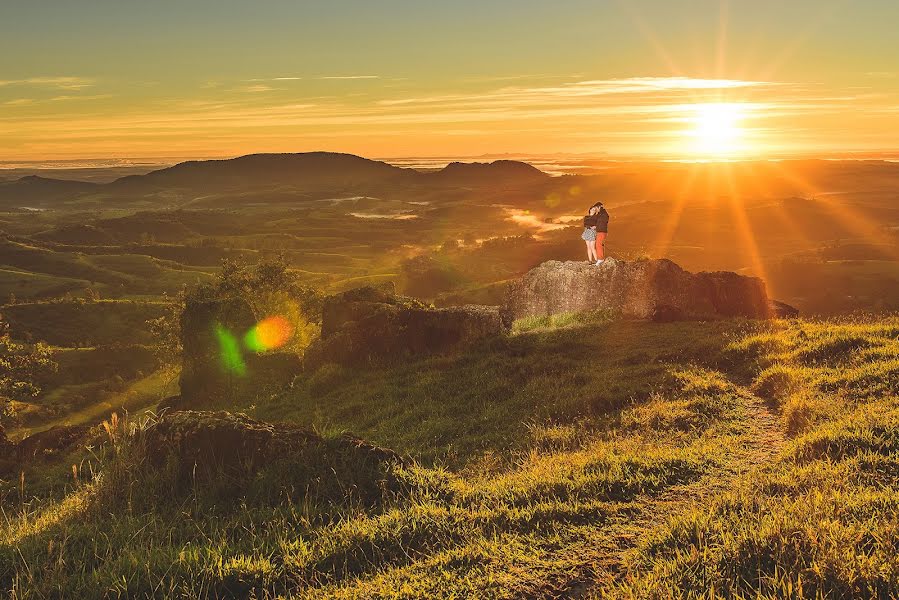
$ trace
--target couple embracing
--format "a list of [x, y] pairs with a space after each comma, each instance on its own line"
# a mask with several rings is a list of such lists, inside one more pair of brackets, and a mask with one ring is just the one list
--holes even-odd
[[584, 225], [584, 231], [581, 237], [586, 242], [588, 257], [588, 262], [598, 265], [602, 264], [605, 257], [604, 248], [605, 239], [608, 231], [609, 213], [606, 211], [601, 202], [596, 202], [589, 210], [583, 221]]

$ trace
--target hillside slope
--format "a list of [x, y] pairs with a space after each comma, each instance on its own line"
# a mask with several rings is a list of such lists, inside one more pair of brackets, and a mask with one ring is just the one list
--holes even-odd
[[[9, 520], [0, 527], [0, 583], [17, 597], [41, 597], [59, 592], [82, 597], [123, 596], [396, 598], [401, 597], [664, 597], [716, 593], [739, 597], [888, 597], [899, 592], [899, 500], [899, 402], [899, 322], [896, 318], [853, 322], [683, 323], [664, 325], [606, 320], [598, 315], [554, 320], [573, 324], [562, 328], [534, 321], [514, 334], [457, 357], [436, 358], [383, 371], [323, 368], [274, 398], [255, 398], [254, 414], [316, 426], [330, 440], [343, 429], [420, 459], [394, 468], [380, 498], [362, 500], [347, 487], [341, 499], [286, 483], [316, 473], [316, 465], [288, 461], [262, 467], [246, 481], [224, 472], [200, 485], [146, 462], [140, 431], [114, 421], [100, 435], [108, 441], [90, 458], [73, 454], [58, 469], [26, 472], [25, 502], [12, 482], [3, 501]], [[105, 475], [72, 482], [72, 461]]]

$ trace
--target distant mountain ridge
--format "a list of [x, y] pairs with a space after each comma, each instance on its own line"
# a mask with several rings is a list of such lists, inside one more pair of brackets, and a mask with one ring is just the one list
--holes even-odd
[[319, 186], [324, 184], [341, 185], [366, 183], [403, 178], [409, 170], [350, 154], [322, 152], [308, 153], [254, 154], [223, 160], [189, 161], [142, 175], [125, 176], [109, 184], [110, 189], [128, 187], [137, 184], [166, 187], [192, 187], [196, 185], [243, 185], [249, 182]]
[[436, 174], [445, 177], [464, 177], [482, 179], [494, 177], [507, 178], [542, 179], [550, 176], [527, 162], [503, 159], [490, 162], [475, 162], [471, 163], [457, 162], [451, 162]]
[[188, 161], [144, 174], [125, 176], [108, 183], [73, 181], [30, 175], [13, 180], [0, 180], [0, 201], [7, 206], [47, 206], [95, 192], [104, 203], [144, 198], [149, 199], [162, 192], [171, 192], [189, 201], [196, 194], [250, 191], [283, 192], [317, 195], [335, 193], [378, 194], [396, 188], [432, 188], [529, 185], [549, 178], [547, 174], [527, 163], [509, 160], [470, 163], [454, 162], [439, 171], [422, 171], [345, 153], [323, 152], [252, 154], [229, 159]]
[[88, 182], [46, 178], [36, 175], [28, 175], [14, 180], [0, 180], [0, 203], [7, 206], [27, 206], [34, 204], [59, 201], [74, 197], [83, 193], [95, 191], [99, 188], [99, 184]]

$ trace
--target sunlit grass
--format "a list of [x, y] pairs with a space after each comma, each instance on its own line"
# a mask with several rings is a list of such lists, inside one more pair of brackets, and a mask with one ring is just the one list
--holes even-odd
[[[17, 598], [43, 597], [63, 588], [70, 596], [249, 597], [302, 596], [348, 598], [566, 596], [573, 586], [596, 598], [734, 597], [889, 597], [899, 590], [899, 401], [896, 397], [897, 320], [868, 319], [843, 323], [777, 322], [765, 325], [702, 323], [660, 325], [624, 322], [544, 325], [476, 349], [471, 356], [434, 358], [380, 372], [324, 368], [256, 410], [337, 431], [347, 429], [422, 458], [394, 470], [397, 484], [369, 506], [352, 499], [327, 503], [314, 493], [286, 498], [275, 493], [280, 482], [263, 469], [236, 499], [172, 484], [165, 471], [147, 471], [124, 426], [112, 426], [117, 451], [98, 454], [100, 478], [89, 484], [70, 483], [72, 491], [61, 500], [21, 500], [10, 491], [3, 504], [7, 518], [0, 532], [0, 582]], [[752, 389], [765, 396], [790, 439], [760, 465], [746, 449], [759, 444], [751, 413]], [[682, 490], [670, 516], [641, 525], [638, 516], [663, 493]], [[603, 553], [617, 544], [616, 523], [637, 526], [632, 548], [620, 556]], [[614, 573], [603, 566], [621, 560]], [[690, 494], [709, 493], [698, 502]]]

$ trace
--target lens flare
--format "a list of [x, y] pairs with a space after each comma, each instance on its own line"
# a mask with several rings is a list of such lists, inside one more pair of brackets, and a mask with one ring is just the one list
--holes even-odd
[[245, 346], [252, 351], [258, 353], [269, 351], [282, 347], [289, 341], [293, 334], [293, 328], [289, 321], [283, 317], [279, 316], [272, 316], [264, 319], [255, 325], [246, 335], [244, 339]]
[[246, 365], [243, 359], [237, 338], [220, 324], [216, 324], [214, 331], [219, 344], [221, 365], [224, 370], [242, 376], [246, 374]]

